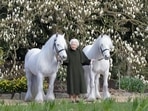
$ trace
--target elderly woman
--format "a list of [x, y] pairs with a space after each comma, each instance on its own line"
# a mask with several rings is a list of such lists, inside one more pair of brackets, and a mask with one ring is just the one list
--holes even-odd
[[79, 95], [82, 94], [86, 93], [87, 92], [85, 79], [84, 77], [84, 73], [82, 65], [89, 65], [91, 61], [92, 60], [89, 60], [79, 47], [79, 41], [76, 39], [71, 39], [70, 42], [70, 46], [67, 52], [68, 57], [66, 61], [64, 61], [63, 65], [67, 65], [67, 93], [68, 93], [70, 98], [72, 101], [73, 102], [78, 102], [79, 100]]

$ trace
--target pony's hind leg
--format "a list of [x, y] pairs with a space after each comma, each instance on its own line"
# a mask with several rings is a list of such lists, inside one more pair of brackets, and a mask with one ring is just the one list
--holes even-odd
[[83, 66], [84, 70], [84, 73], [86, 82], [87, 92], [84, 97], [85, 99], [88, 98], [90, 91], [90, 76], [89, 72], [90, 70], [86, 67], [88, 66]]
[[99, 99], [101, 98], [100, 91], [100, 84], [99, 77], [100, 79], [100, 74], [96, 74], [95, 81], [95, 90], [96, 98]]
[[43, 74], [40, 74], [36, 75], [37, 79], [36, 83], [37, 82], [36, 84], [38, 84], [37, 89], [37, 93], [35, 99], [35, 101], [39, 102], [43, 102], [44, 101], [44, 97], [43, 86], [43, 79], [44, 79], [42, 75]]
[[26, 71], [27, 85], [27, 92], [25, 97], [25, 101], [31, 101], [32, 97], [31, 88], [32, 84], [31, 86], [32, 82], [31, 79], [32, 81], [32, 73], [30, 71]]
[[109, 74], [108, 71], [102, 76], [104, 77], [103, 90], [103, 97], [104, 99], [109, 98], [110, 98], [110, 94], [108, 90], [108, 78]]
[[90, 92], [88, 96], [87, 101], [92, 101], [96, 100], [95, 91], [95, 74], [92, 70], [91, 72], [90, 75]]
[[55, 98], [54, 91], [53, 93], [54, 88], [54, 84], [56, 77], [56, 73], [52, 74], [51, 75], [49, 78], [49, 86], [46, 96], [46, 100], [54, 100]]

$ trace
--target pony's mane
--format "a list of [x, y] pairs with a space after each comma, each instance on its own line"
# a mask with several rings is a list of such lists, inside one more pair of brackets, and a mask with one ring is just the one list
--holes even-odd
[[105, 34], [104, 35], [100, 35], [96, 40], [94, 43], [94, 44], [98, 44], [98, 41], [103, 42], [105, 43], [110, 42], [109, 44], [111, 44], [111, 40], [110, 36], [109, 36]]
[[[58, 37], [60, 36], [64, 36], [60, 34], [59, 33], [57, 38], [56, 35], [57, 34], [53, 34], [45, 44], [43, 45], [42, 50], [46, 50], [44, 51], [50, 50], [50, 52], [53, 48], [54, 50], [54, 44], [55, 40], [61, 39], [59, 40], [61, 40], [61, 44], [64, 44], [67, 49], [67, 45], [65, 40], [64, 37]], [[63, 41], [63, 39], [64, 39], [64, 40]], [[65, 41], [65, 42], [64, 43], [64, 41]]]
[[49, 45], [53, 46], [54, 42], [54, 41], [56, 38], [56, 34], [53, 34], [43, 46], [42, 49], [43, 51], [45, 48], [45, 51], [47, 46], [49, 49]]

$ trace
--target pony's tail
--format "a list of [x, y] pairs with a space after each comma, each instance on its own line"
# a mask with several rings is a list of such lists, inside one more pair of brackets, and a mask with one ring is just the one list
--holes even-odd
[[31, 56], [30, 50], [29, 49], [25, 56], [24, 65], [24, 73], [26, 71], [28, 64], [29, 57]]
[[29, 49], [25, 56], [25, 62], [26, 64], [28, 60], [32, 53], [31, 54]]

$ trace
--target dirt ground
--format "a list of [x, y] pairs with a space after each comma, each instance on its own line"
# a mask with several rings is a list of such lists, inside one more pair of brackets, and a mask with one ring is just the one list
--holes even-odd
[[[142, 97], [140, 98], [147, 97], [148, 97], [148, 93], [142, 93], [144, 94], [129, 92], [127, 92], [123, 90], [111, 89], [109, 89], [111, 94], [111, 98], [112, 98], [117, 102], [125, 102], [130, 100], [131, 101], [137, 97]], [[6, 99], [1, 100], [0, 98], [0, 104], [18, 104], [16, 103], [21, 104], [22, 104], [26, 105], [27, 103], [22, 100], [7, 99]], [[60, 99], [69, 99], [67, 98], [56, 98], [57, 100]]]
[[136, 98], [141, 98], [148, 97], [148, 93], [141, 93], [129, 92], [122, 90], [117, 89], [119, 90], [116, 89], [110, 89], [111, 95], [113, 99], [114, 99], [118, 102], [125, 102], [130, 100], [131, 101], [135, 99]]

